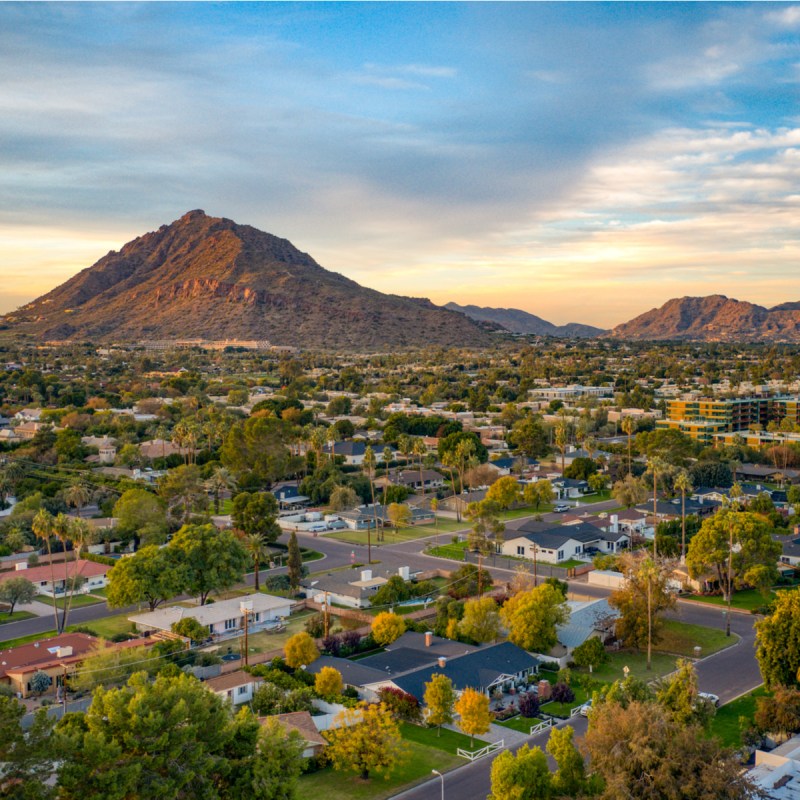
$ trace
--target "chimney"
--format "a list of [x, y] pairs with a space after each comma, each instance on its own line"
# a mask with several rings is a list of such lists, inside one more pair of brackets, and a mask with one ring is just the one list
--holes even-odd
[[432, 644], [432, 640], [433, 634], [431, 631], [427, 631], [426, 633], [425, 631], [425, 647], [430, 647]]
[[610, 528], [610, 532], [615, 533], [619, 533], [618, 515], [612, 514], [610, 517], [610, 521], [611, 525]]
[[56, 651], [56, 657], [60, 658], [67, 657], [73, 655], [73, 646], [59, 646]]
[[22, 562], [18, 562], [15, 566], [15, 570], [18, 571], [27, 570], [28, 566], [27, 562], [23, 561]]
[[438, 659], [438, 664], [439, 668], [443, 669], [446, 667], [447, 659], [443, 656], [439, 656]]
[[398, 569], [398, 574], [403, 580], [408, 581], [410, 578], [410, 571], [408, 566], [403, 566]]
[[362, 570], [361, 573], [361, 581], [370, 581], [372, 578], [372, 570]]

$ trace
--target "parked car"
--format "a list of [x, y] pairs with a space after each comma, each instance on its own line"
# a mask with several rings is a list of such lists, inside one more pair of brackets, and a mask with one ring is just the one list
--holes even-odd
[[559, 504], [555, 506], [554, 507], [554, 512], [565, 512], [569, 511], [571, 507], [567, 504]]
[[588, 717], [589, 712], [592, 707], [592, 699], [590, 699], [580, 707], [580, 712], [579, 712], [581, 716]]
[[698, 699], [700, 699], [710, 703], [716, 708], [720, 706], [720, 698], [716, 695], [712, 693], [704, 692], [698, 692]]

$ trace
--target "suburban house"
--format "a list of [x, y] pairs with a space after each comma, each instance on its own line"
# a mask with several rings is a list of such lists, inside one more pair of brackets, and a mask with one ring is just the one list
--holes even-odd
[[20, 422], [39, 422], [41, 418], [42, 410], [41, 408], [24, 408], [14, 414], [14, 419]]
[[253, 632], [274, 626], [291, 614], [292, 600], [259, 593], [242, 598], [234, 598], [201, 606], [192, 607], [172, 606], [145, 613], [131, 615], [127, 618], [134, 623], [138, 631], [154, 631], [171, 632], [173, 624], [185, 618], [192, 618], [202, 625], [207, 626], [211, 637], [221, 638], [240, 634], [244, 630], [246, 616], [249, 631]]
[[782, 544], [782, 553], [780, 559], [782, 563], [795, 567], [800, 566], [800, 531], [796, 528], [792, 534], [782, 536], [774, 534], [773, 538]]
[[500, 476], [506, 476], [512, 474], [524, 474], [530, 472], [538, 466], [538, 462], [531, 458], [523, 456], [518, 456], [514, 457], [506, 457], [490, 460], [487, 464], [497, 470]]
[[[301, 581], [301, 586], [304, 590], [305, 597], [319, 604], [331, 603], [353, 608], [367, 608], [370, 604], [371, 598], [378, 590], [382, 586], [388, 582], [388, 577], [374, 575], [371, 569], [353, 569], [342, 572], [333, 573], [320, 577], [312, 577]], [[407, 582], [410, 578], [409, 567], [399, 567], [397, 574]]]
[[296, 731], [303, 737], [306, 746], [301, 755], [305, 758], [317, 757], [327, 745], [327, 741], [321, 734], [314, 723], [314, 719], [308, 711], [295, 712], [280, 714], [268, 717], [260, 717], [259, 721], [262, 725], [269, 719], [276, 719], [287, 732]]
[[66, 579], [65, 576], [65, 562], [59, 562], [32, 567], [28, 567], [27, 562], [17, 562], [15, 571], [8, 571], [0, 573], [0, 583], [14, 577], [23, 577], [29, 580], [36, 588], [38, 594], [50, 597], [57, 596], [63, 596], [65, 592], [65, 580], [84, 579], [82, 584], [74, 590], [74, 594], [87, 594], [93, 591], [104, 588], [107, 584], [107, 574], [111, 568], [108, 564], [101, 564], [91, 561], [81, 559], [76, 561], [66, 561]]
[[[362, 466], [366, 449], [369, 443], [362, 441], [344, 441], [342, 442], [335, 442], [326, 444], [323, 450], [327, 455], [341, 456], [345, 464], [353, 466]], [[383, 453], [382, 448], [373, 448], [376, 463], [383, 462]]]
[[557, 495], [558, 499], [574, 499], [582, 497], [590, 492], [588, 481], [561, 477], [557, 477], [551, 481], [553, 489]]
[[302, 509], [310, 504], [310, 498], [300, 494], [298, 484], [296, 483], [285, 483], [273, 486], [272, 493], [276, 500], [281, 511], [292, 511]]
[[374, 484], [376, 488], [382, 488], [386, 486], [397, 485], [403, 486], [413, 490], [419, 490], [423, 488], [427, 490], [437, 489], [443, 487], [445, 483], [444, 477], [437, 471], [423, 469], [421, 474], [419, 470], [408, 469], [400, 471], [391, 471], [387, 476], [383, 476], [375, 480]]
[[207, 688], [224, 699], [228, 699], [234, 705], [251, 702], [258, 686], [263, 682], [262, 678], [250, 674], [242, 670], [216, 676], [207, 680], [203, 683]]
[[542, 660], [557, 662], [562, 669], [570, 660], [575, 649], [591, 638], [598, 638], [605, 644], [614, 638], [615, 626], [619, 613], [610, 607], [607, 598], [590, 601], [568, 601], [570, 616], [568, 622], [557, 627], [558, 644], [547, 653], [535, 654]]
[[[388, 507], [380, 504], [375, 504], [374, 508], [371, 504], [360, 506], [354, 510], [337, 512], [336, 516], [343, 522], [346, 527], [352, 530], [366, 530], [376, 527], [376, 520], [378, 527], [386, 527], [391, 524], [388, 512]], [[433, 512], [428, 508], [408, 506], [410, 512], [409, 525], [417, 525], [433, 523], [435, 519]]]
[[800, 736], [796, 735], [773, 749], [768, 751], [757, 749], [755, 753], [755, 760], [754, 765], [747, 774], [759, 790], [764, 792], [763, 796], [768, 797], [772, 800], [796, 800], [800, 786]]
[[531, 559], [536, 558], [546, 562], [557, 563], [572, 559], [589, 560], [598, 553], [618, 553], [630, 546], [631, 537], [616, 526], [617, 530], [605, 531], [593, 525], [584, 522], [575, 524], [542, 528], [540, 524], [527, 522], [514, 531], [506, 531], [506, 538], [501, 547], [501, 552], [505, 555], [521, 557]]
[[487, 493], [487, 489], [479, 489], [455, 495], [451, 495], [441, 500], [440, 507], [452, 512], [462, 515], [466, 513], [467, 506], [473, 502], [480, 502], [484, 500]]
[[100, 648], [118, 649], [153, 644], [154, 640], [133, 639], [125, 642], [110, 644], [90, 635], [82, 633], [64, 633], [57, 636], [5, 650], [0, 650], [0, 684], [9, 685], [20, 697], [25, 698], [31, 693], [30, 680], [36, 672], [43, 672], [51, 678], [50, 692], [59, 688], [62, 684], [65, 670], [68, 676], [74, 672], [83, 659]]
[[[435, 674], [443, 674], [450, 678], [458, 694], [468, 687], [489, 695], [497, 689], [505, 690], [522, 683], [527, 684], [531, 676], [538, 672], [539, 660], [514, 644], [507, 642], [475, 648], [452, 642], [451, 655], [445, 655], [443, 647], [434, 647], [435, 636], [425, 633], [432, 644], [426, 645], [406, 633], [384, 652], [360, 661], [363, 666], [372, 667], [382, 672], [382, 679], [361, 687], [365, 695], [374, 697], [382, 687], [396, 687], [423, 701], [425, 686]], [[420, 633], [412, 636], [423, 638]]]
[[86, 460], [93, 463], [109, 464], [113, 464], [117, 454], [117, 450], [115, 442], [112, 438], [105, 436], [100, 437], [94, 436], [82, 436], [81, 443], [86, 446], [97, 448], [99, 454], [88, 456]]

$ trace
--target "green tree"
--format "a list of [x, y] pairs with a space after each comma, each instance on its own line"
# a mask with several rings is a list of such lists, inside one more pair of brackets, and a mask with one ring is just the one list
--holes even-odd
[[260, 589], [260, 572], [261, 564], [265, 562], [269, 557], [270, 553], [263, 538], [260, 534], [255, 533], [253, 534], [244, 534], [240, 539], [242, 546], [247, 554], [253, 565], [255, 578], [254, 587], [257, 593]]
[[118, 521], [116, 527], [117, 531], [124, 537], [137, 537], [142, 539], [148, 544], [160, 544], [164, 542], [167, 530], [166, 506], [163, 500], [154, 494], [143, 489], [129, 489], [122, 494], [113, 507], [113, 515]]
[[36, 695], [40, 695], [49, 689], [52, 683], [52, 679], [45, 671], [37, 670], [32, 676], [29, 683], [31, 691]]
[[531, 506], [537, 511], [541, 504], [551, 503], [555, 496], [555, 493], [551, 482], [547, 479], [541, 479], [532, 483], [528, 483], [523, 490], [523, 499], [525, 503]]
[[16, 800], [48, 800], [54, 796], [54, 789], [46, 782], [54, 770], [54, 760], [59, 756], [53, 745], [52, 736], [53, 721], [44, 708], [35, 712], [33, 725], [25, 731], [22, 727], [22, 719], [26, 712], [25, 706], [14, 698], [0, 695], [0, 752], [3, 762], [0, 786], [0, 797]]
[[76, 674], [70, 678], [70, 686], [77, 691], [91, 690], [100, 685], [107, 686], [125, 683], [134, 673], [141, 672], [153, 674], [163, 665], [152, 648], [141, 646], [126, 648], [117, 648], [100, 644], [84, 658]]
[[112, 608], [123, 607], [143, 602], [147, 603], [150, 611], [154, 610], [162, 603], [181, 593], [185, 585], [185, 578], [179, 558], [171, 548], [162, 548], [155, 545], [147, 545], [131, 555], [119, 560], [108, 573], [107, 604]]
[[[492, 761], [491, 774], [491, 793], [487, 800], [549, 800], [552, 795], [552, 779], [545, 753], [537, 746], [530, 748], [526, 743], [514, 753], [510, 750], [504, 750]], [[551, 734], [558, 728], [552, 728]]]
[[454, 704], [454, 709], [458, 716], [458, 726], [462, 731], [470, 736], [470, 746], [474, 746], [474, 736], [483, 734], [489, 731], [491, 724], [494, 720], [494, 715], [490, 708], [489, 698], [485, 693], [471, 688], [465, 688]]
[[97, 688], [86, 714], [68, 714], [57, 726], [63, 763], [58, 776], [59, 797], [65, 800], [122, 800], [142, 796], [144, 786], [147, 797], [157, 800], [218, 797], [218, 784], [226, 769], [224, 754], [233, 734], [233, 725], [220, 697], [209, 691], [193, 677], [185, 674], [161, 675], [151, 682], [144, 672], [132, 675], [125, 686], [114, 689]]
[[741, 512], [729, 508], [722, 510], [703, 521], [699, 531], [692, 539], [689, 545], [686, 560], [690, 575], [696, 578], [711, 570], [717, 579], [725, 599], [729, 599], [735, 589], [745, 585], [753, 586], [765, 593], [777, 578], [776, 564], [781, 554], [781, 544], [772, 538], [772, 529], [759, 515], [748, 512]]
[[465, 512], [472, 523], [472, 530], [469, 536], [469, 545], [471, 549], [480, 551], [484, 555], [488, 555], [496, 546], [497, 541], [502, 543], [502, 536], [505, 529], [504, 523], [499, 519], [498, 508], [494, 502], [485, 499], [485, 501], [469, 503]]
[[426, 710], [425, 717], [427, 724], [437, 726], [437, 735], [439, 737], [442, 725], [452, 723], [454, 716], [454, 706], [456, 697], [454, 688], [451, 679], [442, 673], [431, 674], [431, 680], [425, 684], [424, 703]]
[[500, 629], [500, 618], [497, 604], [492, 597], [485, 597], [465, 601], [464, 607], [464, 615], [459, 624], [459, 632], [464, 636], [475, 641], [480, 644], [494, 640], [498, 637]]
[[258, 481], [267, 486], [289, 474], [292, 461], [290, 452], [286, 444], [287, 436], [285, 423], [266, 412], [259, 412], [243, 422], [233, 425], [229, 431], [221, 450], [222, 463], [231, 470], [241, 482], [242, 477], [249, 474]]
[[337, 716], [338, 727], [330, 729], [323, 734], [329, 743], [327, 755], [335, 770], [356, 772], [364, 781], [368, 779], [372, 773], [377, 772], [387, 778], [407, 757], [398, 725], [385, 705], [361, 703], [357, 709], [346, 709]]
[[191, 465], [182, 465], [170, 470], [160, 479], [158, 489], [160, 495], [167, 504], [169, 512], [174, 518], [187, 524], [193, 514], [199, 514], [205, 512], [208, 506], [208, 496], [202, 482], [200, 468], [193, 464]]
[[0, 603], [9, 604], [8, 616], [12, 615], [17, 604], [29, 604], [35, 599], [37, 592], [36, 588], [31, 581], [21, 576], [19, 577], [12, 577], [0, 583]]
[[330, 494], [329, 504], [332, 511], [347, 511], [355, 508], [359, 504], [359, 500], [358, 496], [352, 487], [344, 485], [337, 485]]
[[531, 416], [528, 416], [514, 423], [508, 436], [509, 442], [518, 454], [524, 455], [530, 458], [537, 458], [548, 453], [548, 438], [541, 421]]
[[615, 483], [612, 488], [612, 497], [621, 505], [630, 508], [644, 502], [647, 496], [647, 489], [644, 483], [638, 478], [629, 473], [624, 479]]
[[559, 589], [549, 584], [543, 584], [524, 592], [520, 592], [507, 600], [500, 612], [500, 618], [509, 631], [509, 640], [525, 650], [546, 653], [557, 644], [557, 626], [565, 624], [569, 619], [569, 610], [565, 598]]
[[465, 563], [458, 569], [451, 572], [449, 578], [450, 586], [448, 592], [452, 598], [464, 598], [473, 596], [493, 586], [493, 579], [489, 571], [470, 563]]
[[800, 591], [779, 591], [774, 602], [772, 613], [756, 622], [756, 654], [762, 676], [767, 687], [772, 688], [779, 686], [793, 687], [798, 684], [798, 671], [800, 667]]
[[187, 616], [172, 624], [171, 628], [172, 632], [189, 639], [192, 645], [205, 642], [209, 637], [209, 630], [207, 626], [203, 625], [193, 617]]
[[231, 531], [219, 531], [211, 524], [204, 525], [184, 525], [174, 536], [167, 549], [174, 554], [181, 565], [185, 589], [192, 595], [199, 597], [201, 606], [205, 604], [211, 592], [225, 590], [242, 580], [248, 563], [248, 557], [241, 544]]
[[399, 503], [391, 503], [387, 509], [387, 513], [388, 519], [392, 526], [396, 535], [399, 528], [404, 528], [410, 525], [412, 516], [411, 509], [406, 505]]
[[391, 612], [381, 612], [373, 619], [371, 627], [372, 636], [377, 644], [381, 646], [385, 646], [397, 640], [406, 631], [406, 625], [404, 619], [400, 616]]
[[584, 641], [584, 642], [573, 650], [572, 659], [577, 666], [596, 668], [607, 662], [610, 658], [601, 640], [597, 636], [592, 636]]
[[309, 665], [319, 657], [319, 651], [312, 637], [307, 632], [300, 632], [289, 638], [284, 647], [284, 657], [287, 665], [295, 669], [305, 665]]
[[676, 672], [660, 681], [656, 687], [656, 699], [674, 721], [681, 725], [699, 725], [704, 727], [709, 724], [714, 714], [714, 708], [711, 703], [702, 701], [699, 697], [697, 675], [692, 662], [687, 659], [679, 659], [676, 664], [677, 668]]
[[302, 564], [302, 557], [297, 538], [296, 533], [292, 531], [289, 538], [287, 552], [287, 573], [290, 585], [295, 590], [299, 587], [302, 576], [303, 565]]
[[224, 467], [216, 467], [211, 475], [204, 483], [204, 488], [212, 494], [215, 514], [219, 514], [221, 505], [221, 496], [224, 491], [235, 491], [237, 484], [235, 479], [228, 469]]
[[246, 795], [256, 800], [295, 800], [297, 793], [297, 782], [303, 768], [305, 743], [301, 734], [295, 730], [288, 731], [274, 718], [270, 718], [265, 721], [258, 736], [257, 750], [252, 769], [252, 794]]
[[232, 506], [232, 522], [237, 529], [248, 535], [259, 535], [265, 543], [271, 543], [276, 541], [280, 534], [280, 529], [277, 524], [278, 510], [278, 502], [271, 493], [252, 493], [242, 492], [233, 499]]
[[561, 797], [592, 796], [599, 788], [594, 781], [587, 780], [583, 757], [573, 742], [574, 729], [568, 725], [562, 728], [552, 727], [547, 745], [547, 751], [556, 761], [557, 769], [552, 778], [552, 788], [554, 796]]

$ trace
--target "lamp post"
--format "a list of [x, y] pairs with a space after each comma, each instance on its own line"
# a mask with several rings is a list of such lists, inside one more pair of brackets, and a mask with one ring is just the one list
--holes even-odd
[[432, 773], [438, 776], [441, 782], [441, 800], [444, 800], [444, 778], [442, 774], [437, 769], [432, 769]]

